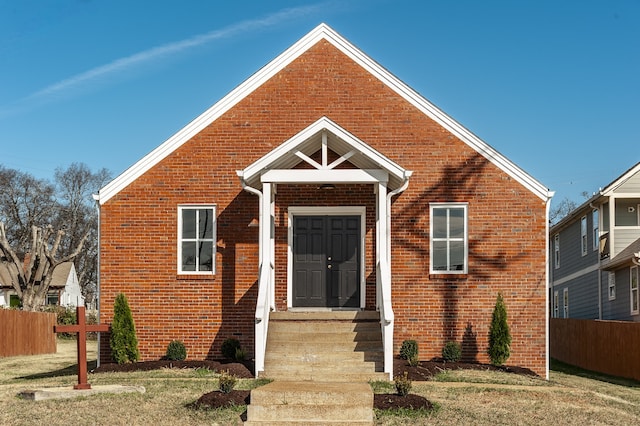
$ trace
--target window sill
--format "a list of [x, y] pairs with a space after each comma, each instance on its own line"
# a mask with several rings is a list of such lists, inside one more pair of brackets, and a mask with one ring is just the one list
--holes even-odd
[[432, 273], [428, 275], [430, 279], [437, 279], [458, 280], [466, 280], [470, 274], [466, 273]]
[[183, 281], [198, 281], [211, 280], [215, 279], [215, 274], [180, 274], [176, 276], [176, 280]]

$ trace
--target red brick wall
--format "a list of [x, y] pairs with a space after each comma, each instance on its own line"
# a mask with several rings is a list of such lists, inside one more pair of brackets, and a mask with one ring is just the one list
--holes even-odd
[[[396, 353], [403, 339], [417, 339], [422, 359], [437, 357], [447, 340], [464, 341], [465, 355], [486, 362], [487, 333], [497, 292], [505, 296], [513, 339], [510, 363], [525, 366], [543, 374], [545, 364], [545, 203], [378, 81], [326, 42], [320, 42], [101, 207], [101, 321], [110, 322], [115, 294], [126, 293], [135, 318], [143, 359], [162, 357], [170, 340], [184, 340], [190, 358], [217, 358], [222, 340], [235, 336], [249, 352], [253, 352], [253, 319], [257, 292], [258, 228], [248, 225], [258, 219], [258, 198], [242, 190], [234, 170], [241, 170], [324, 115], [406, 169], [414, 171], [408, 189], [392, 201], [392, 263]], [[321, 198], [313, 187], [279, 186], [276, 198], [277, 212], [276, 254], [279, 309], [286, 295], [286, 206], [307, 203], [368, 206], [366, 251], [367, 307], [375, 305], [374, 234], [375, 201], [372, 186], [358, 185], [349, 195], [346, 187]], [[469, 274], [462, 276], [429, 275], [429, 203], [437, 201], [469, 202]], [[178, 204], [215, 203], [218, 209], [216, 275], [212, 277], [179, 277], [176, 272]]]

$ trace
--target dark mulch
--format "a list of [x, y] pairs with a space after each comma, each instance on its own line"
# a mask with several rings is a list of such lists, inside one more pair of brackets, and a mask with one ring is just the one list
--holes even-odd
[[436, 359], [429, 361], [422, 361], [415, 367], [409, 366], [406, 360], [396, 358], [394, 361], [394, 376], [402, 376], [406, 370], [409, 379], [413, 381], [427, 381], [439, 373], [448, 370], [472, 370], [499, 371], [528, 376], [538, 376], [531, 369], [515, 366], [496, 366], [488, 364], [483, 364], [476, 362], [446, 362], [440, 359]]
[[240, 363], [228, 363], [216, 361], [209, 361], [205, 360], [201, 361], [193, 360], [180, 361], [158, 360], [153, 361], [145, 361], [125, 364], [109, 363], [102, 364], [92, 372], [98, 373], [109, 372], [122, 372], [147, 371], [165, 368], [174, 368], [178, 369], [195, 368], [207, 368], [215, 372], [226, 371], [239, 378], [254, 378], [253, 374], [248, 366]]
[[196, 401], [187, 406], [191, 408], [220, 408], [232, 406], [248, 405], [250, 401], [250, 390], [234, 390], [229, 393], [224, 393], [219, 391], [215, 391], [204, 394]]
[[425, 398], [421, 396], [413, 394], [409, 394], [405, 396], [401, 396], [396, 394], [374, 394], [374, 408], [382, 410], [395, 409], [424, 409], [429, 410], [433, 409], [433, 404]]
[[[421, 361], [416, 367], [409, 366], [406, 360], [395, 358], [394, 363], [394, 377], [403, 375], [406, 370], [409, 379], [413, 381], [427, 381], [442, 371], [463, 369], [472, 370], [499, 371], [529, 376], [537, 376], [534, 372], [526, 368], [514, 366], [496, 366], [478, 363], [460, 362], [447, 362], [437, 359], [429, 361]], [[132, 363], [119, 365], [114, 363], [103, 364], [93, 372], [119, 372], [146, 371], [163, 368], [207, 368], [214, 371], [227, 371], [239, 378], [254, 378], [252, 366], [239, 363], [228, 363], [216, 361], [176, 361], [159, 360]], [[203, 395], [195, 402], [189, 405], [195, 408], [220, 408], [235, 405], [244, 405], [249, 403], [250, 391], [246, 390], [235, 390], [227, 394], [218, 391], [214, 391]], [[409, 409], [432, 409], [433, 405], [426, 399], [418, 395], [410, 394], [404, 397], [394, 394], [375, 394], [374, 399], [374, 408], [383, 410], [404, 408]]]

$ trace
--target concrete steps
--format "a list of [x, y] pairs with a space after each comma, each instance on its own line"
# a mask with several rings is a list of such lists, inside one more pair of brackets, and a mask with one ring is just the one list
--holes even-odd
[[301, 424], [310, 425], [373, 425], [374, 420], [373, 407], [373, 393], [368, 383], [312, 382], [307, 381], [301, 382], [276, 381], [251, 391], [251, 403], [247, 408], [247, 419], [244, 426], [289, 425]]
[[388, 380], [388, 375], [384, 374], [382, 338], [378, 313], [371, 311], [340, 311], [338, 312], [275, 312], [270, 315], [265, 361], [265, 369], [261, 376], [276, 380], [295, 381], [303, 380], [332, 382], [382, 380]]
[[247, 420], [244, 424], [249, 426], [286, 425], [374, 425], [373, 394], [368, 380], [388, 380], [388, 375], [383, 372], [383, 349], [378, 312], [353, 312], [272, 312], [270, 317], [265, 358], [265, 369], [259, 376], [274, 379], [271, 383], [251, 391], [251, 402], [247, 409]]

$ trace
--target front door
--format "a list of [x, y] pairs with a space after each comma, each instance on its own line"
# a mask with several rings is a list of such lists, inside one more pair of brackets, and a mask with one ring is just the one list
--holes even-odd
[[360, 307], [360, 264], [361, 216], [301, 216], [295, 215], [293, 223], [293, 275], [292, 296], [293, 307], [328, 307], [333, 308]]

